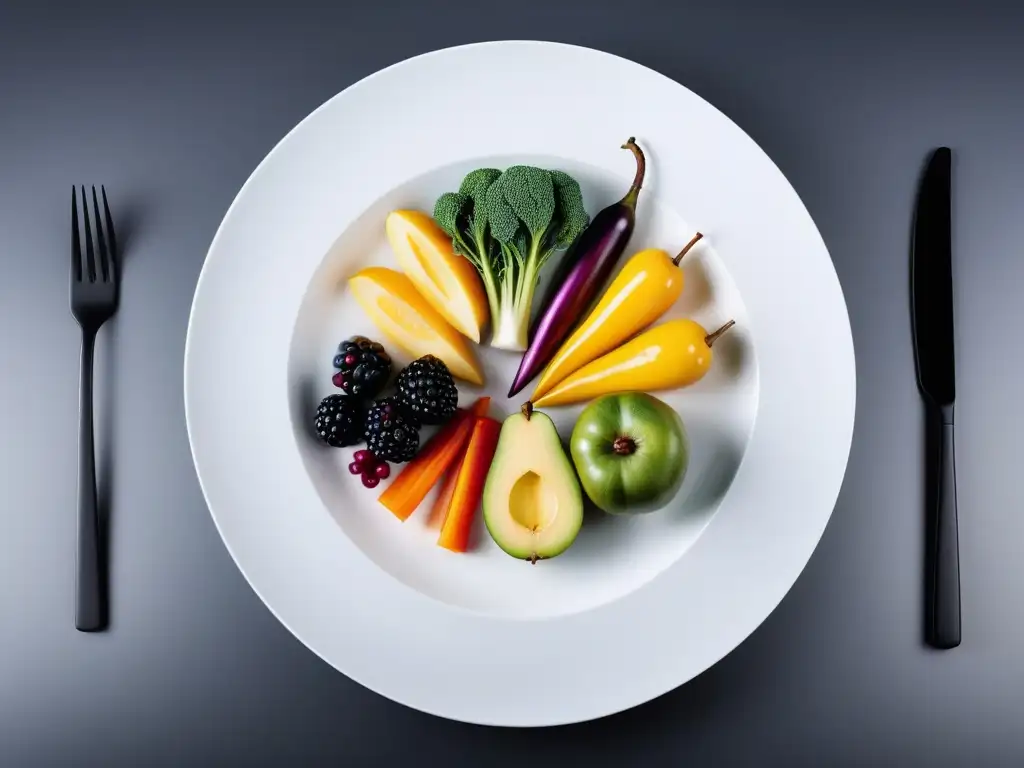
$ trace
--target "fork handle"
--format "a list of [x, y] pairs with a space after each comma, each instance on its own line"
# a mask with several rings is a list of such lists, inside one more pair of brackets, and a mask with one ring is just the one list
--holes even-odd
[[78, 539], [76, 593], [76, 628], [80, 631], [96, 631], [102, 629], [104, 624], [104, 606], [101, 571], [100, 541], [95, 470], [93, 416], [93, 365], [96, 334], [94, 330], [83, 329], [80, 393], [80, 434], [78, 490]]

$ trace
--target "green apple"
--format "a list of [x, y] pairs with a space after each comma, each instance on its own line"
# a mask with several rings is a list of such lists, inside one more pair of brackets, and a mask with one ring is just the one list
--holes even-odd
[[689, 462], [689, 442], [683, 421], [675, 410], [657, 398], [643, 392], [625, 392], [602, 396], [587, 406], [574, 427], [570, 442], [570, 452], [584, 491], [600, 509], [613, 514], [634, 514], [651, 512], [662, 508], [674, 497], [683, 483]]

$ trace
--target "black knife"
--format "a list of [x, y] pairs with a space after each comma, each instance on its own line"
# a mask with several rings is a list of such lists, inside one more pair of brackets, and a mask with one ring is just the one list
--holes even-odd
[[955, 370], [951, 232], [951, 151], [945, 146], [935, 150], [928, 164], [919, 189], [913, 232], [911, 263], [911, 315], [918, 384], [926, 407], [928, 427], [927, 452], [927, 519], [926, 640], [932, 646], [945, 649], [957, 647], [961, 640], [961, 613], [954, 445]]

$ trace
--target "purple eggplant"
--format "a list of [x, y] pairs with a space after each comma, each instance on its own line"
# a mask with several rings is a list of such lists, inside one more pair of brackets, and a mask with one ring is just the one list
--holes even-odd
[[636, 172], [632, 185], [621, 200], [601, 210], [577, 239], [562, 259], [549, 285], [541, 305], [542, 309], [530, 331], [528, 346], [508, 394], [510, 398], [520, 392], [547, 364], [578, 323], [584, 318], [626, 247], [635, 226], [635, 210], [645, 173], [645, 157], [633, 136], [621, 148], [632, 150], [636, 160]]

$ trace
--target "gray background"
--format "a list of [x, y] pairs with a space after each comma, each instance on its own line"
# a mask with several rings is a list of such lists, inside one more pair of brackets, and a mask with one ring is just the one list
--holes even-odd
[[[1024, 674], [1019, 446], [1021, 355], [1024, 218], [1024, 11], [940, 10], [933, 3], [882, 10], [856, 3], [664, 2], [658, 0], [486, 3], [374, 2], [355, 8], [293, 1], [269, 8], [0, 3], [0, 470], [4, 482], [0, 550], [0, 764], [7, 766], [273, 764], [389, 765], [430, 756], [454, 765], [557, 765], [570, 758], [592, 765], [1024, 765]], [[483, 39], [540, 37], [599, 47], [655, 67], [707, 98], [753, 136], [791, 179], [825, 237], [848, 300], [858, 359], [858, 411], [848, 473], [834, 516], [804, 574], [774, 614], [734, 653], [690, 684], [643, 707], [591, 724], [527, 732], [466, 726], [411, 711], [364, 690], [317, 659], [273, 619], [235, 569], [211, 522], [191, 466], [181, 395], [183, 345], [193, 288], [214, 229], [246, 176], [281, 136], [318, 104], [377, 68], [434, 48]], [[921, 646], [921, 414], [909, 344], [907, 246], [915, 182], [928, 149], [942, 142], [955, 148], [955, 256], [958, 346], [958, 457], [964, 641], [954, 652], [932, 652]], [[71, 183], [106, 183], [127, 249], [121, 316], [102, 335], [97, 362], [104, 486], [112, 509], [112, 628], [107, 634], [79, 635], [72, 622], [79, 335], [67, 309], [68, 208]], [[619, 86], [594, 109], [629, 109], [629, 95]], [[510, 100], [509, 120], [537, 119]]]

